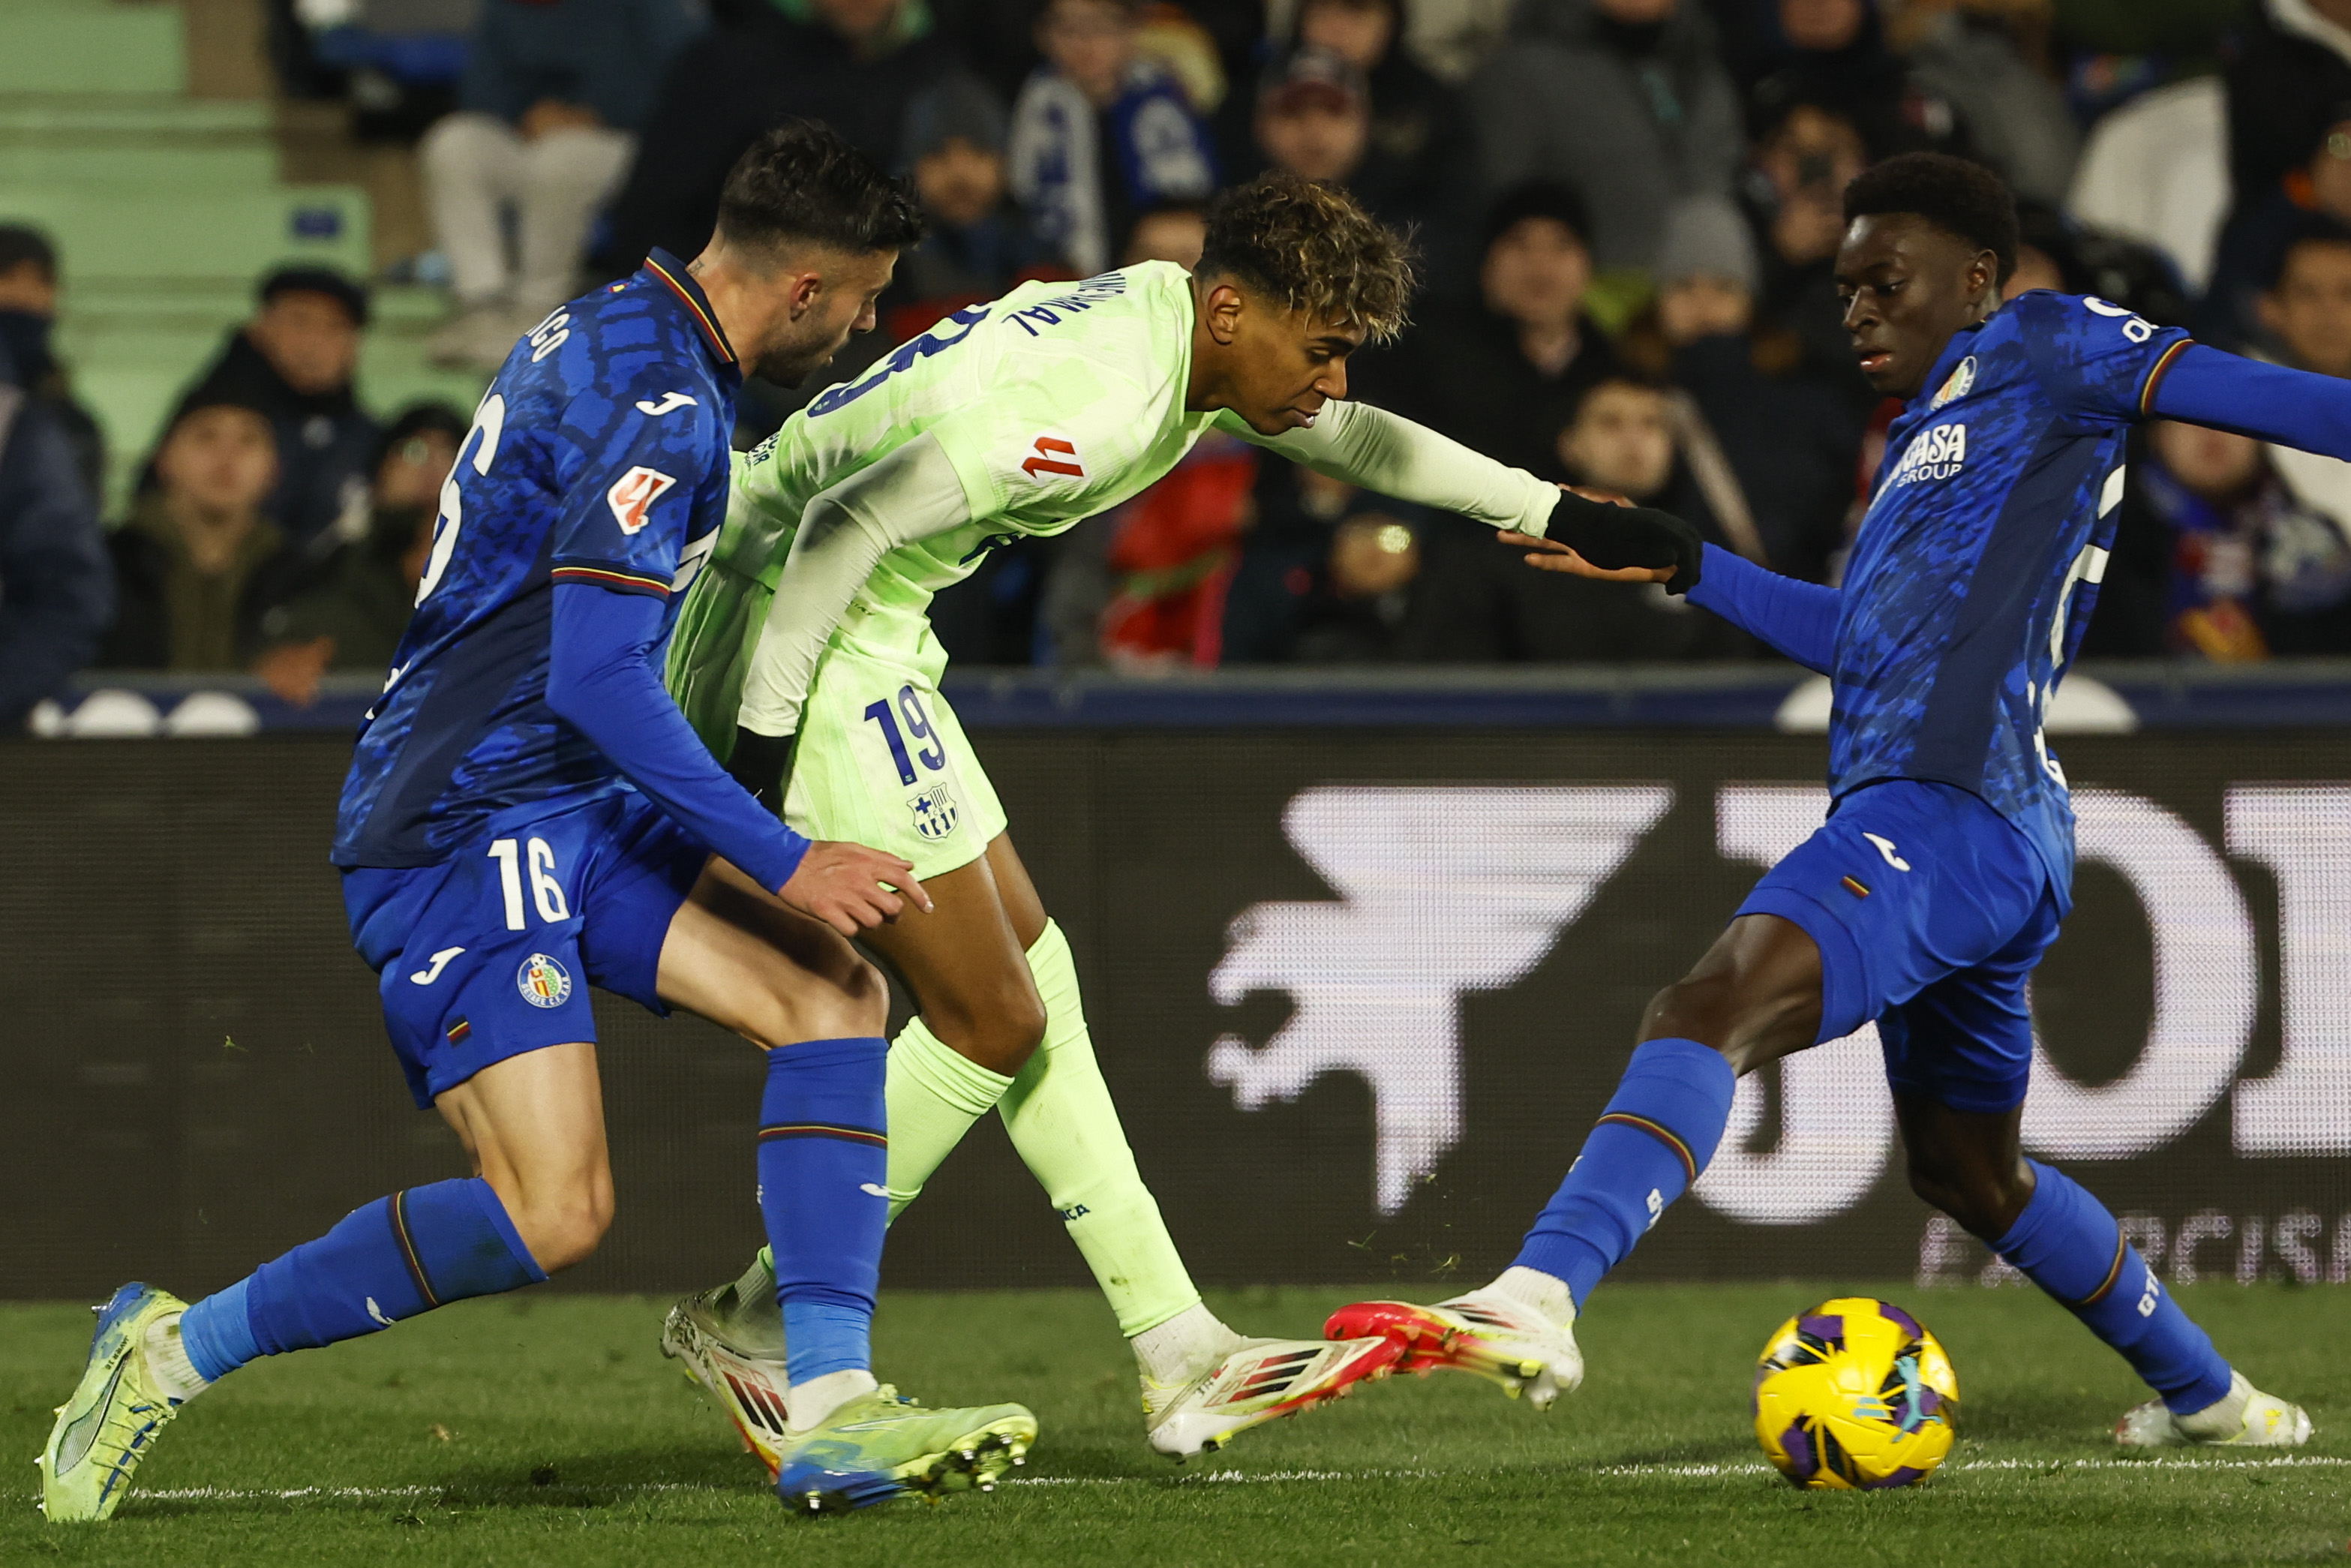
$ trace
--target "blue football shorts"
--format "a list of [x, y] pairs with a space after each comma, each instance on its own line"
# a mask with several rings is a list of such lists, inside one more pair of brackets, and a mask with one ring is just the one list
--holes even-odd
[[2033, 1050], [2027, 978], [2057, 934], [2067, 903], [2028, 839], [1978, 797], [1952, 785], [1894, 779], [1843, 797], [1824, 824], [1761, 879], [1737, 913], [1779, 915], [1805, 930], [1821, 951], [1823, 1000], [1820, 1041], [1840, 1038], [1876, 1021], [1892, 1089], [1970, 1112], [2001, 1113], [2022, 1103]]
[[435, 866], [410, 869], [356, 868], [344, 872], [343, 890], [355, 947], [379, 976], [387, 1030], [419, 1107], [497, 1061], [555, 1045], [597, 1039], [587, 988], [595, 985], [666, 1016], [656, 989], [659, 956], [670, 925], [710, 854], [641, 794], [622, 792], [537, 816], [513, 812]]

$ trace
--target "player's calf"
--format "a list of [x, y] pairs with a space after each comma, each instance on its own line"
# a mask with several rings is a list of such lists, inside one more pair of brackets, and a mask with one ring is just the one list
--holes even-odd
[[53, 1522], [100, 1520], [111, 1516], [155, 1437], [184, 1403], [232, 1371], [259, 1357], [359, 1337], [456, 1300], [508, 1291], [546, 1279], [489, 1184], [476, 1176], [408, 1189], [358, 1208], [322, 1237], [292, 1249], [227, 1289], [188, 1306], [149, 1285], [125, 1285], [103, 1310], [82, 1381], [58, 1415], [44, 1456], [44, 1506]]

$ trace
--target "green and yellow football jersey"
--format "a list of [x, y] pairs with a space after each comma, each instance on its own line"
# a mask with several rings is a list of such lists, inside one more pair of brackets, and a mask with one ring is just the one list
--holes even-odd
[[964, 490], [970, 520], [954, 530], [891, 550], [858, 591], [841, 624], [863, 646], [918, 660], [929, 637], [925, 612], [935, 593], [972, 573], [989, 549], [1021, 536], [1052, 535], [1122, 503], [1167, 474], [1219, 416], [1185, 410], [1195, 315], [1189, 275], [1172, 264], [1151, 262], [1075, 284], [1030, 283], [991, 303], [961, 310], [889, 354], [859, 380], [831, 387], [737, 465], [728, 515], [709, 566], [694, 586], [672, 646], [669, 683], [695, 727], [723, 758], [731, 743], [743, 676], [804, 510], [811, 498], [927, 433], [950, 458]]

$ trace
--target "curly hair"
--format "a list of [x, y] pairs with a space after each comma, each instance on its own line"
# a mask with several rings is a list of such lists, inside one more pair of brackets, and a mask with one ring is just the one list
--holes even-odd
[[1984, 166], [1949, 154], [1916, 152], [1886, 159], [1867, 169], [1844, 188], [1844, 209], [1847, 225], [1863, 216], [1901, 214], [1917, 216], [1965, 242], [1996, 256], [1999, 284], [2004, 285], [2016, 270], [2021, 227], [2012, 193], [1999, 175]]
[[1408, 305], [1416, 281], [1411, 238], [1384, 226], [1346, 193], [1333, 186], [1277, 171], [1220, 193], [1209, 206], [1199, 276], [1230, 277], [1290, 309], [1302, 311], [1319, 320], [1361, 325], [1374, 341], [1391, 341], [1406, 323]]
[[757, 246], [778, 247], [798, 240], [856, 253], [907, 248], [923, 238], [925, 225], [918, 204], [904, 182], [890, 177], [831, 128], [809, 120], [788, 120], [767, 132], [739, 157], [724, 183], [717, 217], [716, 231], [727, 240]]

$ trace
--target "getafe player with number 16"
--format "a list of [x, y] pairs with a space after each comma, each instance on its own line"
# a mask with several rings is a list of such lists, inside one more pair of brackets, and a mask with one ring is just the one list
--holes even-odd
[[126, 1284], [102, 1310], [83, 1382], [60, 1414], [44, 1458], [44, 1506], [52, 1522], [108, 1518], [155, 1435], [188, 1400], [251, 1359], [370, 1333], [449, 1301], [525, 1287], [589, 1256], [613, 1207], [588, 988], [593, 983], [657, 1011], [684, 1007], [744, 1035], [768, 1056], [757, 1172], [794, 1351], [783, 1485], [794, 1506], [850, 1504], [990, 1480], [1035, 1438], [1034, 1418], [1018, 1405], [933, 1412], [898, 1399], [872, 1377], [867, 1340], [884, 1228], [883, 986], [846, 939], [926, 900], [906, 861], [852, 843], [811, 843], [761, 809], [696, 739], [653, 668], [685, 591], [715, 543], [726, 497], [733, 406], [746, 361], [775, 380], [798, 382], [872, 319], [873, 301], [920, 223], [906, 195], [831, 132], [800, 125], [769, 134], [727, 179], [716, 237], [690, 268], [658, 250], [636, 276], [559, 309], [512, 351], [482, 404], [447, 485], [416, 612], [356, 749], [334, 843], [356, 946], [380, 976], [386, 1023], [418, 1104], [436, 1106], [461, 1137], [476, 1173], [380, 1198], [228, 1289], [188, 1305], [150, 1285]]

